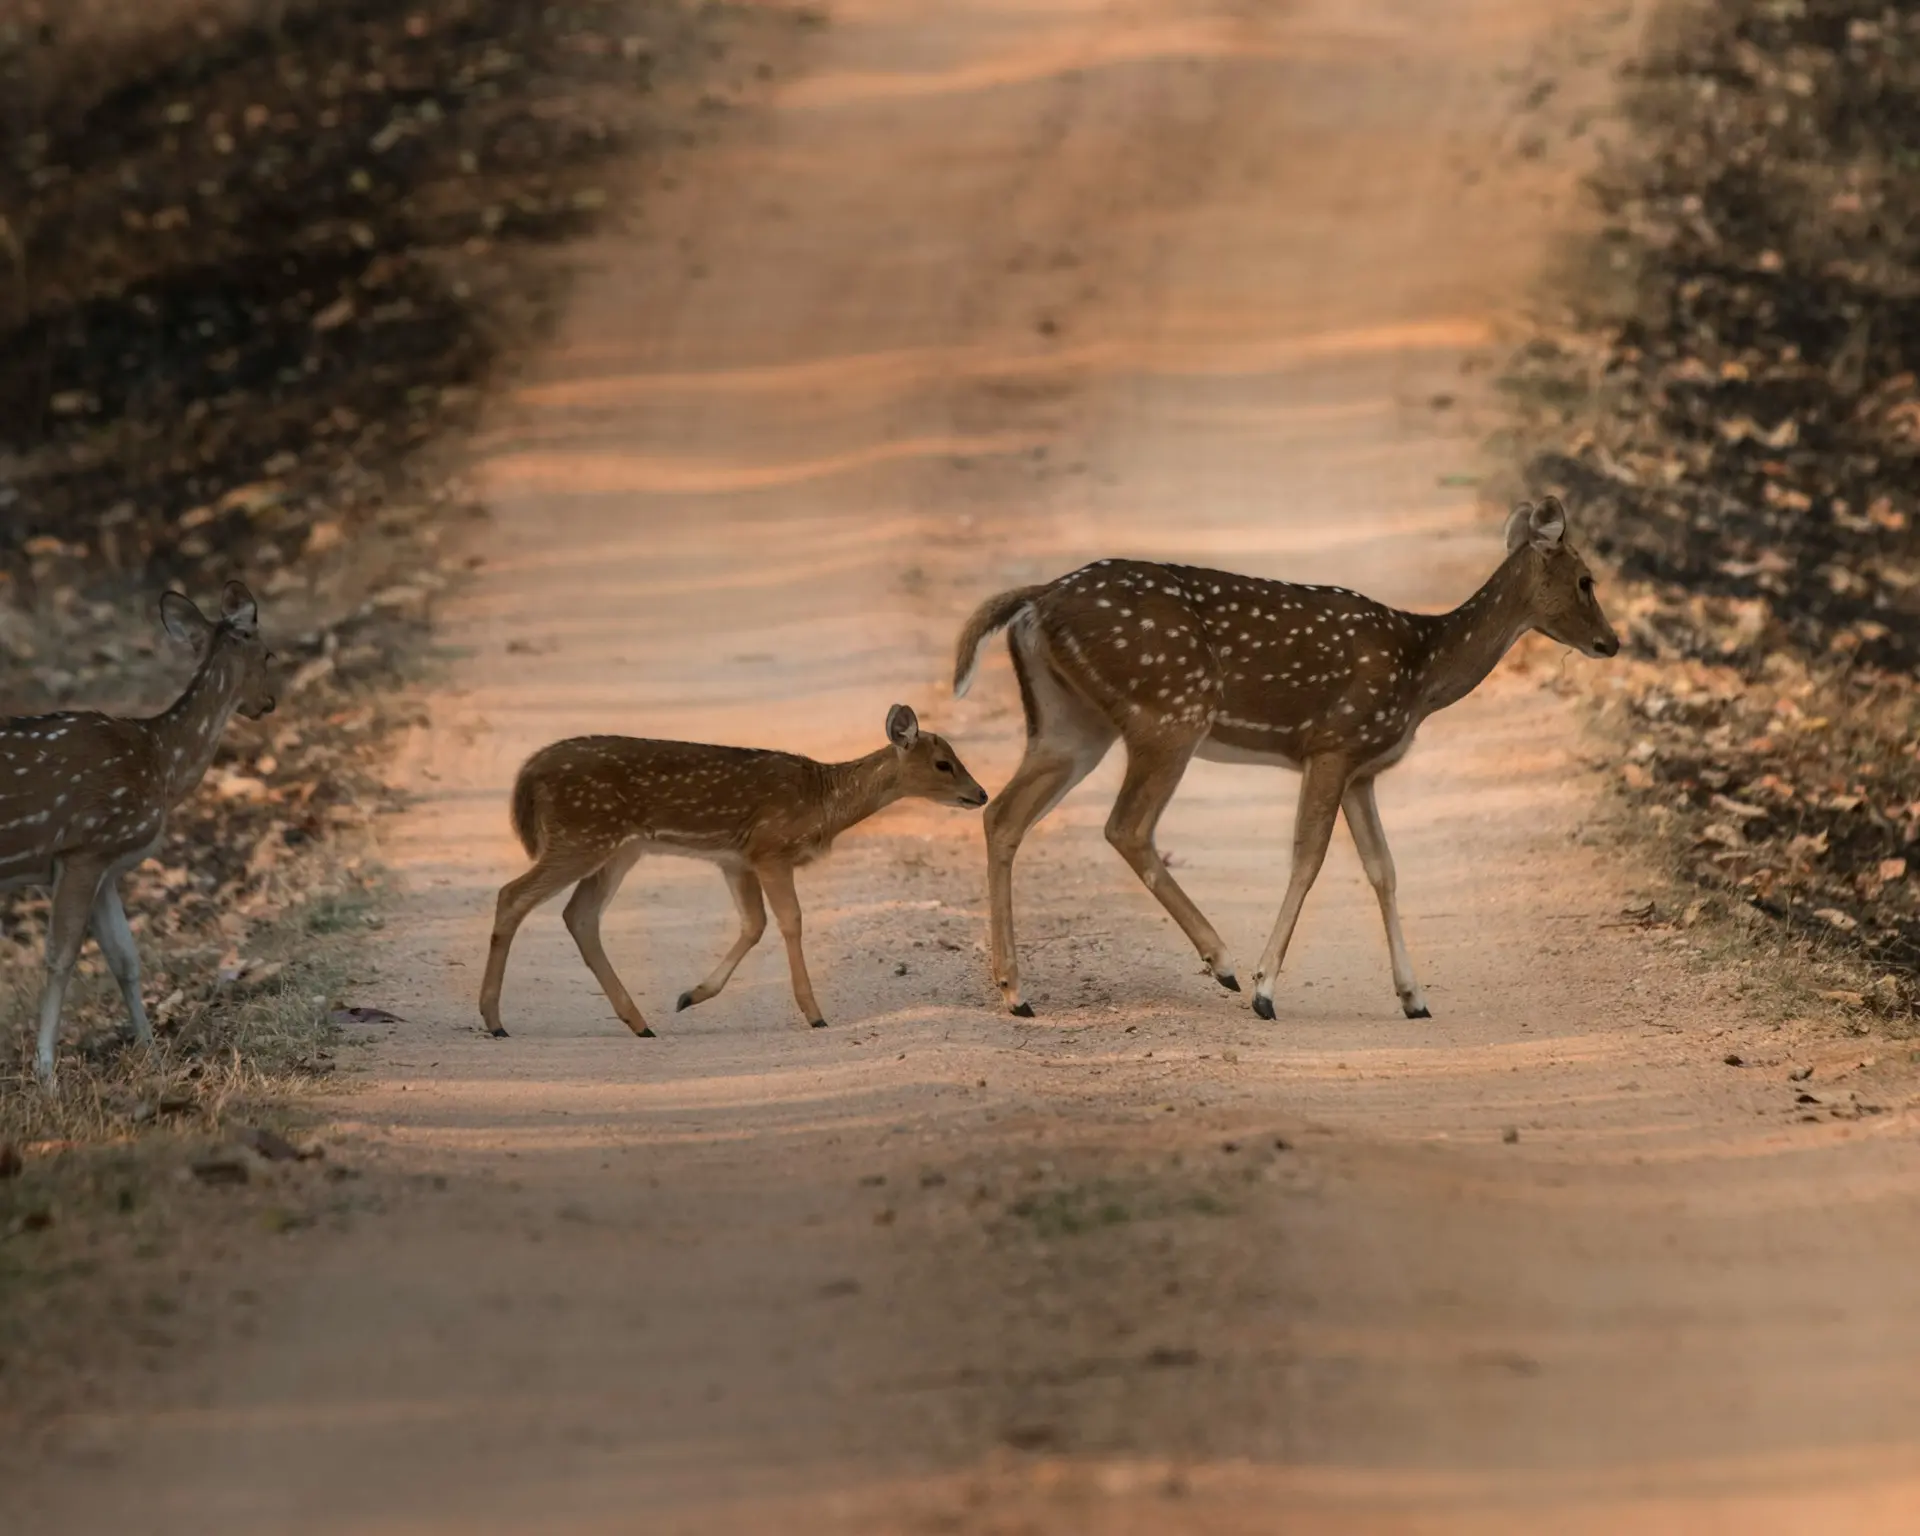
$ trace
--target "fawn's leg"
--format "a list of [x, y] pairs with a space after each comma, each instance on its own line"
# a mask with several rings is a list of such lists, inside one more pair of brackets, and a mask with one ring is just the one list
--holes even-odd
[[1276, 922], [1255, 975], [1254, 1011], [1265, 1020], [1274, 1018], [1272, 992], [1303, 903], [1322, 865], [1339, 809], [1347, 777], [1346, 760], [1323, 755], [1308, 760], [1304, 768], [1295, 823], [1290, 881]]
[[654, 1033], [612, 966], [601, 941], [600, 922], [605, 906], [609, 903], [640, 853], [638, 849], [617, 854], [599, 869], [581, 881], [564, 909], [563, 918], [582, 956], [619, 1017], [636, 1036], [653, 1039]]
[[91, 926], [109, 969], [119, 985], [130, 1017], [135, 1039], [143, 1045], [152, 1044], [152, 1030], [141, 996], [139, 955], [118, 888], [117, 876], [110, 875], [102, 879], [93, 903]]
[[1217, 932], [1172, 876], [1154, 844], [1156, 825], [1177, 788], [1190, 761], [1195, 743], [1144, 743], [1129, 740], [1127, 772], [1106, 826], [1106, 837], [1192, 941], [1211, 975], [1228, 990], [1240, 991], [1234, 967]]
[[1424, 993], [1416, 979], [1400, 925], [1396, 896], [1396, 872], [1379, 817], [1373, 778], [1358, 780], [1349, 785], [1341, 803], [1364, 870], [1375, 891], [1380, 906], [1390, 952], [1390, 961], [1395, 988], [1407, 1018], [1426, 1018], [1431, 1016]]
[[50, 1093], [55, 1091], [55, 1048], [64, 996], [88, 928], [88, 920], [98, 890], [106, 873], [106, 865], [97, 859], [71, 858], [62, 860], [56, 873], [51, 902], [45, 959], [46, 976], [39, 1003], [35, 1069], [40, 1085]]
[[785, 941], [795, 998], [810, 1025], [815, 1028], [825, 1027], [825, 1021], [815, 998], [802, 951], [802, 920], [791, 866], [767, 864], [756, 867], [755, 871]]
[[750, 867], [722, 869], [740, 917], [740, 932], [734, 943], [709, 975], [695, 987], [681, 994], [676, 1003], [676, 1012], [710, 999], [722, 990], [745, 955], [759, 942], [766, 929], [766, 912], [760, 880]]
[[532, 910], [567, 886], [585, 878], [605, 857], [604, 850], [585, 853], [567, 850], [547, 850], [533, 868], [500, 889], [480, 999], [480, 1010], [489, 1034], [504, 1038], [507, 1033], [501, 1024], [499, 1001], [509, 951], [518, 927]]

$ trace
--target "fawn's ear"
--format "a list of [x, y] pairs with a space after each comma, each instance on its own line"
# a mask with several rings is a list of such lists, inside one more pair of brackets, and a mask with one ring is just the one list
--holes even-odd
[[1557, 497], [1549, 495], [1541, 500], [1531, 519], [1531, 537], [1536, 546], [1545, 549], [1556, 548], [1564, 543], [1567, 527], [1566, 511]]
[[164, 594], [160, 602], [160, 615], [165, 632], [175, 641], [197, 649], [202, 646], [211, 632], [212, 626], [190, 599], [181, 593], [170, 591]]
[[250, 637], [258, 633], [258, 618], [257, 603], [247, 587], [239, 581], [229, 581], [223, 591], [223, 618], [230, 627], [243, 636]]
[[920, 737], [917, 716], [911, 707], [903, 704], [896, 704], [890, 709], [886, 722], [886, 733], [889, 740], [895, 747], [903, 751], [910, 749]]
[[1522, 501], [1515, 505], [1505, 525], [1504, 540], [1508, 553], [1512, 553], [1527, 541], [1530, 520], [1536, 510], [1532, 503]]
[[1516, 505], [1506, 524], [1505, 543], [1509, 554], [1528, 543], [1543, 551], [1555, 549], [1563, 544], [1566, 528], [1565, 510], [1557, 497], [1547, 496], [1539, 505], [1523, 502]]

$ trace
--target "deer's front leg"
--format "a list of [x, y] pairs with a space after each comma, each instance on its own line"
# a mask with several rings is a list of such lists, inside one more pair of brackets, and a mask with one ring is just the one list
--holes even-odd
[[772, 908], [786, 945], [793, 988], [796, 1001], [810, 1025], [815, 1028], [825, 1027], [825, 1021], [815, 998], [802, 951], [802, 920], [791, 866], [764, 863], [755, 870], [768, 903]]
[[1263, 1019], [1274, 1019], [1273, 990], [1304, 901], [1322, 865], [1345, 788], [1349, 768], [1344, 759], [1323, 756], [1309, 759], [1304, 768], [1296, 816], [1289, 887], [1255, 975], [1254, 1010]]
[[1341, 802], [1362, 865], [1378, 899], [1389, 946], [1393, 981], [1405, 1015], [1410, 1018], [1432, 1017], [1424, 994], [1416, 979], [1404, 939], [1397, 910], [1395, 868], [1379, 817], [1373, 778], [1352, 782]]
[[88, 928], [89, 915], [107, 868], [101, 862], [76, 858], [62, 861], [57, 871], [52, 896], [46, 951], [46, 977], [39, 1004], [35, 1072], [41, 1086], [50, 1093], [55, 1090], [55, 1048], [64, 996]]
[[142, 1045], [151, 1045], [153, 1035], [141, 994], [140, 962], [136, 943], [123, 907], [116, 876], [109, 875], [101, 880], [92, 908], [92, 929], [109, 969], [119, 986], [129, 1014], [135, 1038]]
[[740, 917], [740, 932], [735, 942], [711, 973], [697, 986], [680, 994], [676, 1004], [676, 1012], [698, 1004], [717, 995], [724, 987], [742, 959], [759, 941], [765, 931], [766, 915], [759, 879], [751, 869], [739, 868], [724, 871]]

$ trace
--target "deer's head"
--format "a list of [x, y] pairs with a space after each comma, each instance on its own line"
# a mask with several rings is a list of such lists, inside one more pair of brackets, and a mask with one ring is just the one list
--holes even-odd
[[1524, 502], [1515, 507], [1505, 528], [1509, 558], [1522, 551], [1531, 625], [1555, 640], [1596, 658], [1613, 657], [1621, 644], [1598, 603], [1593, 576], [1585, 561], [1567, 540], [1567, 518], [1560, 500], [1548, 495], [1537, 506]]
[[901, 794], [966, 808], [978, 808], [987, 804], [988, 794], [971, 775], [947, 741], [938, 735], [921, 732], [914, 710], [903, 704], [893, 705], [886, 719], [886, 733], [898, 756]]
[[246, 587], [237, 581], [229, 581], [224, 589], [221, 619], [217, 623], [206, 618], [189, 598], [171, 590], [162, 597], [160, 608], [163, 626], [171, 638], [190, 647], [200, 664], [229, 658], [238, 675], [234, 708], [251, 720], [272, 712], [276, 705], [272, 673], [273, 654], [267, 649], [259, 629], [257, 603]]

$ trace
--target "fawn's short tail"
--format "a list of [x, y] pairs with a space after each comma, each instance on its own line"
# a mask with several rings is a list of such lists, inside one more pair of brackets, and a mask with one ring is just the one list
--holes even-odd
[[987, 600], [974, 613], [963, 628], [956, 646], [953, 692], [956, 698], [966, 694], [978, 667], [981, 651], [988, 639], [1008, 625], [1046, 589], [1043, 585], [1010, 589]]
[[515, 780], [510, 801], [510, 816], [513, 829], [530, 857], [538, 857], [537, 795], [537, 777], [529, 772], [530, 764], [523, 767]]

